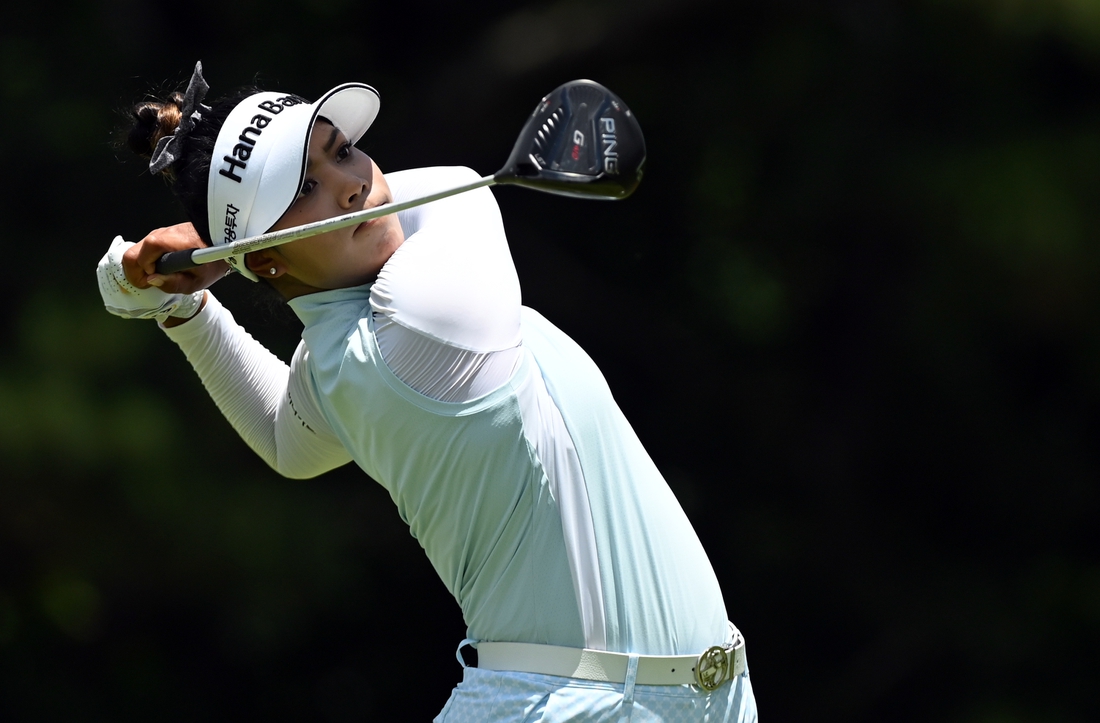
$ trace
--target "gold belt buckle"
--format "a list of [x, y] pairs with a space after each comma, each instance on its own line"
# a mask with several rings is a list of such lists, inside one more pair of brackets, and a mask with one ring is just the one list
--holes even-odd
[[734, 652], [732, 648], [728, 651], [720, 646], [713, 646], [700, 654], [695, 667], [695, 677], [698, 685], [708, 692], [714, 691], [730, 678], [732, 673]]

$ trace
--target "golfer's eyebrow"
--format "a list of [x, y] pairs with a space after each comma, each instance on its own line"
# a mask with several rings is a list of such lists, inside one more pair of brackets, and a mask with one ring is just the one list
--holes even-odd
[[323, 151], [327, 154], [335, 143], [339, 130], [334, 126], [332, 126], [331, 134], [328, 140], [323, 147]]

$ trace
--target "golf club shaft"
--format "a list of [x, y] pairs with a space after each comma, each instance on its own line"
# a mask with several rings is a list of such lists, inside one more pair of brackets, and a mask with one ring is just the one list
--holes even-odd
[[331, 231], [357, 225], [364, 222], [448, 197], [495, 184], [495, 176], [491, 175], [470, 183], [411, 200], [355, 212], [299, 226], [272, 232], [213, 247], [165, 253], [156, 263], [156, 272], [162, 274], [174, 273], [218, 260], [276, 246]]

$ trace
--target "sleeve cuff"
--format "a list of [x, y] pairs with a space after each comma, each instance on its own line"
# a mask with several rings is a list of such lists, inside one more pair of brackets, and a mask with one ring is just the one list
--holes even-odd
[[207, 289], [207, 297], [205, 305], [194, 317], [179, 325], [169, 328], [158, 322], [158, 325], [170, 339], [180, 343], [205, 335], [211, 327], [217, 323], [223, 312], [224, 308], [213, 294]]

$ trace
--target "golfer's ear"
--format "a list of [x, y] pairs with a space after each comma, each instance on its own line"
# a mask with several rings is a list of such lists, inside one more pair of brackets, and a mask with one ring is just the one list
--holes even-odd
[[270, 270], [275, 269], [277, 273], [284, 270], [281, 264], [282, 260], [276, 253], [273, 253], [269, 250], [261, 250], [248, 253], [245, 257], [245, 264], [247, 268], [261, 278], [273, 275]]

